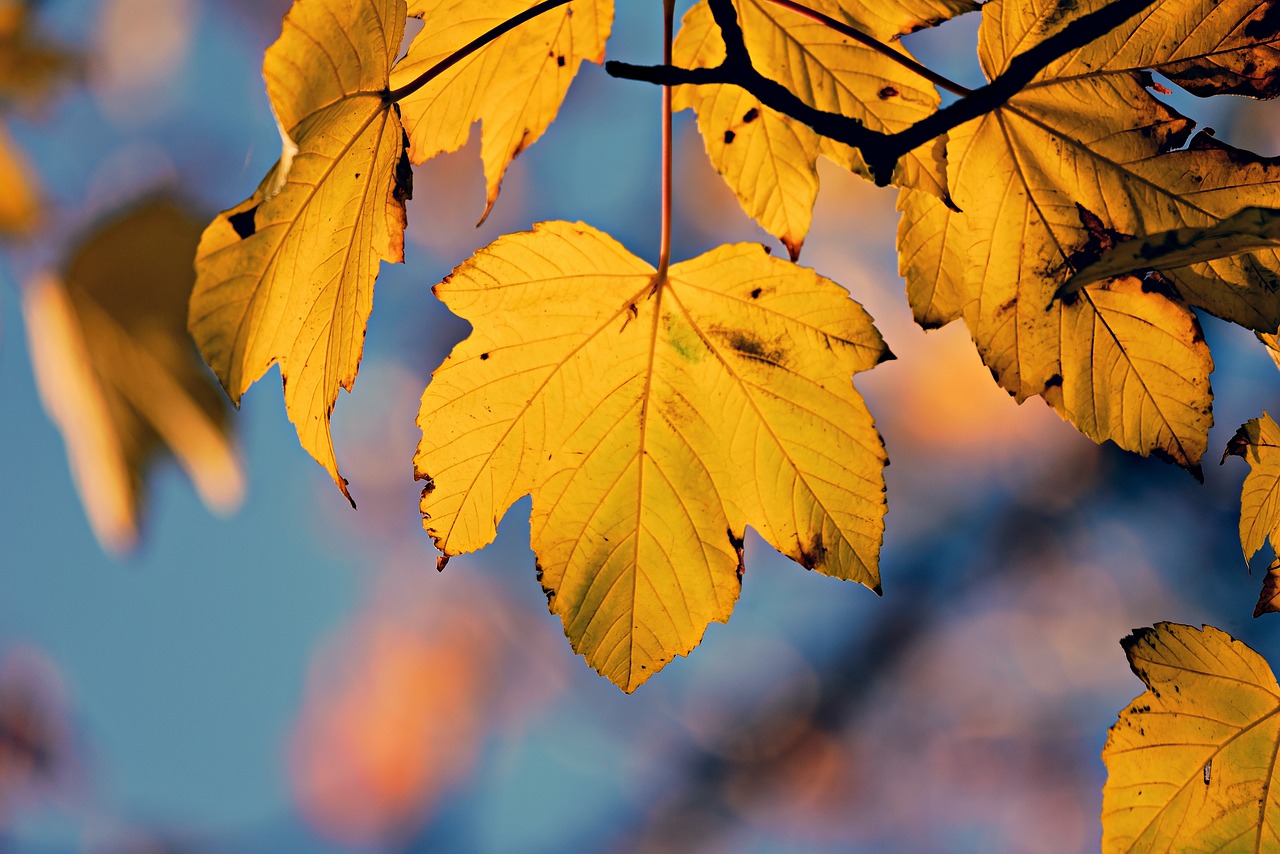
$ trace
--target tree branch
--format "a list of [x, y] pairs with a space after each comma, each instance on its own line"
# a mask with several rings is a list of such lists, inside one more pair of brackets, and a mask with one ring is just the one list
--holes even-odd
[[1156, 0], [1117, 0], [1068, 24], [1065, 28], [1012, 59], [1005, 71], [986, 85], [970, 92], [949, 106], [896, 133], [888, 134], [869, 129], [860, 120], [812, 107], [780, 83], [763, 76], [752, 64], [732, 0], [707, 0], [726, 47], [726, 59], [716, 67], [688, 69], [671, 66], [640, 66], [614, 61], [606, 62], [606, 71], [614, 77], [664, 85], [737, 85], [758, 99], [763, 105], [805, 124], [820, 135], [859, 149], [877, 185], [888, 185], [897, 161], [910, 151], [967, 122], [1002, 107], [1051, 63], [1101, 37], [1153, 4]]

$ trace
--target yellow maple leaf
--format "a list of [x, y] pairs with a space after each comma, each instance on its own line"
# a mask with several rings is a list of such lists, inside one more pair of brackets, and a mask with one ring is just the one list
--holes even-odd
[[[1258, 5], [1250, 0], [1163, 0], [1108, 35], [1052, 63], [1005, 105], [952, 131], [948, 146], [948, 177], [959, 214], [921, 192], [904, 192], [899, 236], [900, 266], [918, 322], [933, 327], [963, 317], [985, 362], [1002, 385], [1020, 400], [1042, 393], [1058, 412], [1098, 441], [1111, 439], [1130, 451], [1159, 454], [1195, 471], [1206, 444], [1211, 419], [1208, 377], [1212, 364], [1188, 304], [1265, 333], [1280, 327], [1280, 258], [1272, 249], [1177, 269], [1162, 278], [1085, 288], [1068, 300], [1054, 300], [1062, 284], [1125, 238], [1175, 228], [1208, 226], [1246, 204], [1280, 203], [1280, 166], [1227, 147], [1204, 133], [1180, 151], [1193, 125], [1150, 95], [1145, 68], [1229, 86], [1240, 82], [1225, 69], [1260, 51], [1274, 50], [1275, 32], [1257, 33]], [[979, 57], [989, 79], [1001, 74], [1011, 59], [1102, 4], [1101, 0], [1065, 6], [1045, 0], [1016, 4], [996, 0], [983, 6]], [[1082, 345], [1104, 339], [1111, 362], [1099, 365]], [[1108, 320], [1119, 313], [1138, 320], [1124, 333]], [[1083, 327], [1096, 330], [1093, 337], [1072, 334]]]
[[[495, 203], [506, 168], [519, 153], [536, 141], [551, 124], [582, 61], [602, 62], [613, 18], [613, 0], [578, 0], [544, 12], [485, 45], [400, 101], [414, 163], [421, 163], [441, 153], [455, 152], [467, 142], [473, 122], [483, 121], [481, 153], [488, 192], [482, 222]], [[491, 0], [482, 4], [469, 0], [410, 0], [408, 14], [424, 18], [425, 25], [391, 75], [392, 89], [404, 86], [480, 36], [536, 5], [534, 0]]]
[[[719, 84], [676, 87], [673, 103], [675, 110], [694, 108], [710, 159], [735, 194], [745, 211], [786, 245], [793, 258], [797, 258], [808, 230], [818, 189], [817, 158], [820, 153], [865, 177], [868, 173], [860, 155], [852, 148], [818, 136], [812, 129], [765, 106], [740, 87]], [[855, 118], [873, 130], [895, 132], [935, 112], [941, 100], [931, 83], [892, 59], [792, 10], [764, 0], [744, 0], [736, 4], [745, 42], [755, 67], [766, 77], [797, 93], [809, 106]], [[908, 3], [881, 4], [852, 0], [829, 0], [812, 4], [815, 10], [883, 42], [977, 7], [968, 0], [918, 0]], [[687, 12], [673, 47], [673, 62], [680, 67], [714, 67], [725, 58], [725, 45], [705, 0]], [[922, 189], [947, 200], [942, 137], [902, 158], [894, 172], [893, 183]]]
[[1103, 852], [1196, 851], [1274, 852], [1280, 844], [1280, 713], [1280, 687], [1265, 660], [1246, 645], [1215, 628], [1161, 623], [1136, 631], [1122, 642], [1131, 667], [1149, 689], [1123, 710], [1109, 732], [1102, 756], [1109, 774], [1102, 794]]
[[421, 504], [426, 528], [446, 558], [491, 543], [498, 520], [518, 497], [533, 494], [531, 541], [551, 609], [561, 617], [572, 645], [597, 670], [629, 692], [672, 659], [696, 646], [709, 622], [727, 620], [739, 591], [744, 528], [749, 523], [772, 545], [807, 567], [879, 589], [877, 558], [883, 530], [885, 454], [873, 421], [849, 377], [890, 356], [870, 317], [838, 286], [810, 271], [770, 257], [757, 245], [726, 246], [672, 267], [666, 280], [608, 236], [581, 224], [554, 222], [501, 238], [454, 271], [435, 292], [475, 328], [437, 370], [423, 397], [418, 422], [424, 434], [414, 461], [419, 478], [427, 478]]
[[340, 387], [350, 390], [357, 374], [379, 261], [403, 261], [404, 203], [412, 187], [399, 111], [387, 96], [391, 66], [399, 50], [405, 23], [405, 0], [298, 0], [285, 18], [281, 37], [266, 52], [263, 71], [270, 99], [284, 138], [284, 155], [248, 200], [220, 214], [203, 233], [196, 259], [198, 277], [191, 303], [190, 329], [207, 361], [234, 402], [275, 363], [280, 365], [287, 410], [304, 448], [325, 467], [349, 501], [350, 495], [338, 469], [328, 423]]
[[31, 282], [25, 293], [24, 312], [34, 368], [45, 407], [63, 435], [75, 481], [96, 536], [103, 545], [117, 552], [131, 546], [136, 539], [147, 468], [163, 452], [172, 452], [193, 481], [207, 505], [224, 512], [238, 505], [243, 489], [242, 476], [230, 437], [227, 404], [193, 350], [186, 331], [187, 305], [194, 278], [191, 262], [200, 233], [200, 223], [188, 210], [169, 199], [155, 199], [122, 214], [94, 232], [75, 251], [62, 276], [44, 275]]

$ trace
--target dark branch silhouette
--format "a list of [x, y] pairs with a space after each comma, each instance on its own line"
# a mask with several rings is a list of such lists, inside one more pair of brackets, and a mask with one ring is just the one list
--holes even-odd
[[644, 66], [614, 61], [606, 62], [606, 71], [614, 77], [663, 85], [716, 84], [738, 85], [772, 109], [807, 125], [820, 135], [859, 149], [877, 185], [886, 186], [899, 159], [905, 154], [967, 122], [1002, 107], [1051, 63], [1103, 36], [1153, 4], [1156, 0], [1119, 0], [1070, 22], [1066, 27], [1012, 59], [1005, 71], [986, 85], [970, 92], [949, 106], [894, 134], [869, 129], [858, 119], [812, 107], [780, 83], [762, 75], [752, 63], [732, 0], [707, 0], [727, 50], [725, 60], [715, 67], [690, 69], [668, 65]]

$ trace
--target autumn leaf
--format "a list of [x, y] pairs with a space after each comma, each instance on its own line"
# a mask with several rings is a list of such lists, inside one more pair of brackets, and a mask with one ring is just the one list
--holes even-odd
[[39, 216], [39, 204], [28, 166], [3, 126], [0, 122], [0, 237], [17, 237], [28, 233], [34, 228]]
[[426, 527], [445, 557], [481, 548], [493, 540], [498, 520], [518, 497], [532, 493], [531, 541], [551, 610], [561, 616], [571, 644], [598, 671], [630, 692], [673, 658], [697, 646], [709, 622], [727, 620], [740, 587], [744, 527], [750, 523], [769, 543], [806, 567], [879, 589], [878, 553], [883, 530], [885, 457], [878, 433], [849, 376], [890, 356], [870, 318], [841, 288], [810, 271], [768, 256], [759, 245], [726, 246], [672, 267], [665, 281], [611, 238], [585, 225], [554, 222], [499, 239], [453, 272], [435, 292], [475, 329], [437, 369], [421, 403], [416, 471], [426, 482], [421, 504]]
[[[1252, 0], [1163, 0], [1130, 21], [1049, 65], [1005, 105], [952, 131], [948, 146], [948, 179], [959, 214], [920, 191], [902, 194], [899, 238], [900, 264], [916, 319], [929, 328], [963, 318], [984, 360], [1001, 385], [1021, 400], [1040, 393], [1058, 412], [1097, 441], [1110, 439], [1132, 452], [1157, 454], [1196, 471], [1207, 442], [1211, 400], [1208, 378], [1212, 365], [1191, 305], [1258, 331], [1274, 332], [1280, 324], [1280, 259], [1272, 249], [1170, 271], [1162, 279], [1130, 279], [1083, 289], [1069, 299], [1054, 300], [1063, 283], [1127, 238], [1177, 228], [1206, 228], [1246, 205], [1280, 204], [1280, 165], [1229, 147], [1202, 132], [1183, 150], [1193, 124], [1156, 99], [1146, 86], [1151, 68], [1193, 85], [1196, 91], [1266, 92], [1274, 85], [1276, 30], [1263, 24], [1266, 9]], [[985, 5], [979, 34], [981, 63], [988, 79], [997, 76], [1018, 55], [1101, 4], [1101, 0], [1067, 6], [1043, 0], [1014, 5], [996, 0]], [[1244, 82], [1245, 67], [1263, 76]], [[1091, 355], [1100, 343], [1108, 360]]]
[[[679, 110], [693, 107], [712, 163], [730, 186], [745, 211], [785, 244], [794, 260], [798, 255], [809, 228], [818, 188], [817, 159], [819, 153], [866, 177], [869, 173], [858, 151], [819, 136], [806, 125], [772, 110], [738, 86], [714, 84], [676, 87], [673, 106]], [[875, 131], [896, 132], [936, 111], [941, 99], [931, 83], [892, 58], [792, 10], [765, 0], [744, 0], [736, 4], [743, 36], [754, 65], [766, 77], [799, 94], [810, 106], [858, 119]], [[977, 8], [971, 0], [916, 0], [904, 3], [882, 4], [853, 0], [828, 0], [812, 4], [814, 9], [883, 43], [915, 30]], [[705, 0], [687, 12], [673, 47], [673, 61], [680, 67], [714, 67], [725, 58], [725, 45]], [[948, 200], [944, 162], [944, 139], [940, 138], [901, 159], [893, 175], [894, 183], [922, 189]], [[889, 50], [907, 56], [905, 49], [896, 45]]]
[[351, 497], [337, 467], [329, 426], [339, 387], [350, 391], [357, 373], [380, 260], [402, 261], [406, 202], [412, 187], [399, 111], [387, 97], [390, 67], [399, 51], [405, 20], [405, 0], [298, 0], [285, 18], [281, 38], [266, 51], [263, 72], [273, 109], [284, 136], [284, 154], [250, 198], [218, 216], [203, 233], [196, 260], [197, 280], [191, 303], [190, 327], [203, 355], [234, 402], [275, 363], [280, 365], [287, 411], [304, 448], [324, 466], [349, 501]]
[[[55, 85], [76, 69], [76, 60], [71, 54], [40, 37], [34, 23], [32, 3], [21, 0], [0, 0], [0, 111], [7, 112], [16, 107], [37, 107], [47, 100]], [[30, 233], [38, 224], [40, 212], [39, 191], [33, 172], [9, 135], [4, 123], [0, 121], [0, 238], [19, 237]]]
[[[506, 168], [519, 153], [535, 142], [551, 124], [582, 61], [602, 63], [613, 17], [613, 0], [578, 0], [542, 13], [484, 46], [400, 101], [413, 163], [421, 163], [439, 154], [458, 150], [467, 142], [473, 122], [483, 121], [481, 153], [488, 192], [482, 222], [495, 203]], [[405, 86], [478, 37], [535, 6], [534, 0], [491, 0], [482, 4], [465, 0], [409, 0], [409, 15], [423, 18], [426, 24], [390, 77], [393, 90]]]
[[35, 105], [47, 98], [53, 87], [68, 76], [80, 70], [78, 58], [63, 48], [45, 39], [38, 31], [34, 15], [35, 3], [30, 0], [0, 0], [0, 105], [22, 104]]
[[1280, 743], [1280, 690], [1270, 667], [1255, 651], [1216, 628], [1162, 623], [1138, 630], [1121, 642], [1134, 672], [1149, 688], [1125, 709], [1110, 730], [1102, 755], [1108, 770], [1102, 807], [1103, 852], [1171, 851], [1272, 851], [1280, 844], [1280, 768], [1276, 761]]
[[1265, 411], [1261, 417], [1247, 422], [1240, 427], [1228, 444], [1223, 460], [1230, 455], [1240, 456], [1249, 463], [1251, 470], [1244, 482], [1241, 501], [1240, 536], [1246, 560], [1252, 558], [1270, 538], [1274, 550], [1280, 530], [1280, 427]]
[[227, 404], [192, 347], [186, 331], [187, 304], [195, 275], [191, 266], [201, 225], [183, 205], [160, 197], [133, 208], [102, 226], [75, 248], [63, 274], [40, 276], [25, 291], [24, 309], [32, 360], [45, 407], [63, 434], [73, 475], [97, 539], [107, 548], [120, 552], [135, 543], [148, 468], [164, 453], [173, 453], [209, 507], [225, 512], [237, 506], [243, 491], [242, 475], [229, 434]]

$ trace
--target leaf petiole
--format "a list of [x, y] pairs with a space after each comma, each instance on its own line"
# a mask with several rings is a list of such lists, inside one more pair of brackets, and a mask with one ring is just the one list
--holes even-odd
[[[661, 234], [658, 269], [656, 283], [665, 282], [670, 263], [671, 245], [673, 165], [672, 118], [673, 110], [671, 85], [664, 85], [662, 89], [662, 139], [661, 192]], [[669, 66], [672, 62], [672, 54], [675, 0], [664, 0], [664, 49], [663, 64]]]
[[462, 60], [514, 29], [548, 11], [567, 4], [571, 0], [544, 0], [542, 2], [496, 26], [457, 50], [424, 72], [408, 84], [385, 93], [383, 97], [386, 103], [395, 103], [413, 94]]

